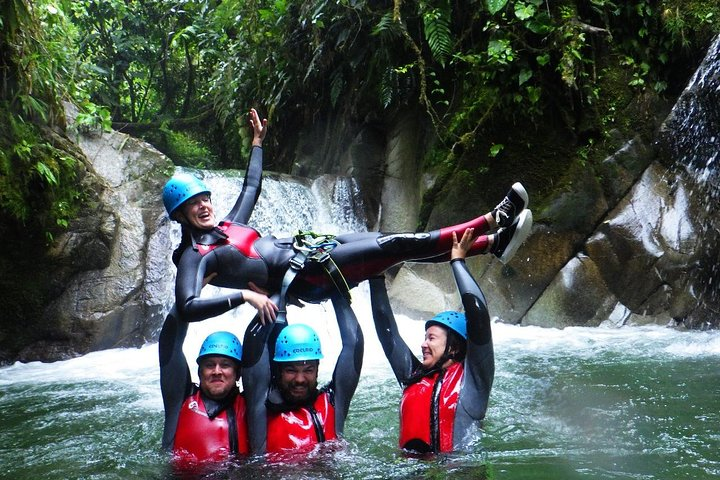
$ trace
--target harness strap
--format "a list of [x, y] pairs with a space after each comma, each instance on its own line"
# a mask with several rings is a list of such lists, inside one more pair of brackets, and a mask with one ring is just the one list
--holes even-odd
[[335, 287], [346, 299], [350, 304], [351, 300], [350, 288], [342, 273], [329, 254], [340, 243], [331, 235], [325, 235], [317, 234], [311, 231], [299, 231], [294, 238], [293, 247], [296, 253], [291, 259], [287, 270], [283, 278], [280, 295], [279, 308], [276, 322], [287, 323], [286, 316], [287, 293], [291, 284], [295, 277], [304, 267], [306, 263], [310, 261], [319, 263]]
[[278, 305], [278, 313], [276, 317], [276, 324], [287, 324], [287, 312], [286, 308], [287, 300], [287, 293], [292, 282], [297, 274], [302, 270], [307, 259], [307, 255], [302, 251], [296, 251], [296, 254], [291, 258], [288, 269], [286, 271], [283, 277]]
[[320, 264], [333, 283], [335, 287], [345, 298], [350, 305], [352, 298], [351, 300], [350, 288], [342, 273], [332, 258], [328, 255], [328, 259]]

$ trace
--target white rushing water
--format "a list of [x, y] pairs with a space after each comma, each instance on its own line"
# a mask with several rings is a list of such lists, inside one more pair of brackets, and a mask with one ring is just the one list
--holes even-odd
[[[711, 361], [720, 356], [720, 331], [685, 332], [658, 326], [611, 328], [569, 327], [561, 330], [538, 327], [523, 327], [495, 322], [492, 326], [497, 363], [518, 361], [523, 358], [541, 358], [546, 361], [568, 357], [583, 360], [601, 359], [605, 356], [619, 356], [636, 360], [653, 360], [680, 361], [705, 357]], [[139, 348], [114, 349], [91, 353], [78, 358], [51, 363], [32, 362], [15, 364], [0, 369], [0, 387], [14, 384], [63, 383], [70, 379], [78, 382], [102, 380], [123, 383], [138, 389], [147, 401], [147, 407], [162, 409], [158, 386], [157, 343], [152, 343]], [[301, 309], [290, 305], [288, 316], [292, 321], [310, 324], [319, 332], [325, 356], [323, 374], [328, 379], [340, 347], [331, 304], [324, 303], [320, 305], [309, 305]], [[362, 376], [372, 376], [375, 380], [380, 373], [392, 379], [392, 373], [374, 331], [366, 285], [364, 284], [353, 291], [353, 308], [361, 323], [365, 336], [365, 356]], [[253, 315], [253, 309], [240, 309], [236, 316], [221, 317], [191, 325], [184, 349], [189, 362], [194, 359], [205, 336], [219, 329], [231, 330], [241, 339], [246, 325], [238, 317], [248, 319]], [[422, 319], [413, 319], [399, 314], [397, 318], [404, 340], [419, 353], [424, 332]]]

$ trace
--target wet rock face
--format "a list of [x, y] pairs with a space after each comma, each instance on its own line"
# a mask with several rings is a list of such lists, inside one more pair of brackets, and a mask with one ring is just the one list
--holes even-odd
[[162, 321], [163, 307], [171, 297], [172, 282], [167, 283], [168, 272], [174, 271], [170, 266], [171, 240], [159, 193], [173, 167], [169, 159], [146, 143], [117, 132], [106, 134], [74, 138], [93, 166], [86, 178], [87, 187], [96, 194], [70, 226], [67, 232], [56, 238], [50, 254], [57, 269], [45, 273], [52, 278], [54, 298], [45, 310], [43, 318], [48, 334], [42, 341], [26, 346], [19, 354], [20, 360], [29, 361], [34, 360], [53, 361], [96, 350], [121, 346], [139, 346], [152, 337]]
[[681, 186], [672, 192], [663, 174], [667, 172], [661, 167], [655, 165], [648, 169], [631, 193], [610, 214], [586, 244], [588, 253], [598, 266], [601, 274], [610, 289], [626, 307], [637, 312], [648, 297], [665, 284], [672, 280], [664, 270], [685, 269], [692, 260], [695, 227], [690, 223], [686, 193]]
[[[574, 190], [559, 193], [543, 212], [536, 212], [537, 223], [531, 236], [508, 266], [489, 260], [473, 270], [489, 301], [492, 314], [507, 322], [555, 327], [608, 324], [617, 325], [650, 323], [675, 325], [680, 323], [691, 328], [718, 328], [720, 321], [720, 173], [718, 166], [720, 151], [720, 41], [718, 37], [683, 94], [659, 129], [656, 142], [650, 146], [638, 138], [632, 139], [606, 160], [597, 171], [598, 184], [590, 177], [573, 181]], [[445, 284], [445, 292], [452, 291], [453, 285]]]
[[720, 36], [718, 36], [709, 49], [706, 56], [661, 128], [659, 134], [659, 142], [662, 148], [661, 155], [666, 165], [688, 169], [699, 182], [712, 184], [714, 190], [720, 189], [720, 170], [717, 165], [720, 154]]
[[[718, 36], [700, 67], [658, 132], [658, 143], [652, 148], [644, 147], [636, 138], [604, 162], [603, 178], [613, 177], [604, 190], [610, 210], [571, 259], [563, 265], [522, 319], [522, 323], [560, 327], [568, 325], [592, 325], [604, 320], [615, 325], [646, 323], [671, 324], [681, 323], [690, 328], [717, 328], [720, 324], [720, 216], [716, 213], [720, 200], [720, 174], [717, 169], [720, 152], [720, 38]], [[542, 271], [548, 266], [543, 260], [538, 237], [546, 234], [539, 226], [525, 248], [536, 255], [533, 263]], [[549, 229], [556, 230], [560, 224], [551, 223]], [[653, 157], [658, 159], [645, 168]]]
[[709, 49], [703, 61], [660, 130], [658, 140], [662, 160], [676, 175], [687, 179], [686, 188], [689, 199], [689, 212], [696, 227], [697, 244], [693, 253], [695, 262], [682, 277], [686, 284], [684, 295], [675, 296], [672, 307], [686, 325], [694, 327], [717, 327], [720, 323], [720, 216], [717, 211], [720, 201], [720, 37], [718, 36]]

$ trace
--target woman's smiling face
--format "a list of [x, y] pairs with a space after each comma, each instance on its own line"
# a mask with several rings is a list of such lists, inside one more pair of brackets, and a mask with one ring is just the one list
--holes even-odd
[[447, 343], [447, 333], [446, 329], [438, 325], [432, 325], [426, 330], [424, 342], [421, 344], [422, 358], [422, 364], [427, 368], [431, 367], [439, 361], [446, 349]]
[[187, 222], [192, 226], [199, 229], [208, 230], [216, 226], [216, 222], [213, 205], [209, 194], [205, 193], [201, 193], [192, 197], [183, 203], [181, 207], [181, 211]]

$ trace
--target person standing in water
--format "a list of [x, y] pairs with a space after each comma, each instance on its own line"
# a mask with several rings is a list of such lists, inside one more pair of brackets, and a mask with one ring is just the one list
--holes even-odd
[[331, 381], [322, 388], [318, 388], [319, 365], [323, 355], [318, 335], [310, 326], [303, 324], [287, 324], [280, 320], [273, 324], [260, 324], [257, 316], [249, 326], [245, 336], [246, 351], [243, 360], [247, 367], [243, 374], [243, 383], [248, 401], [248, 423], [251, 451], [256, 454], [270, 453], [270, 459], [282, 459], [289, 455], [305, 454], [322, 444], [342, 438], [351, 400], [359, 381], [364, 351], [364, 337], [356, 317], [346, 297], [339, 292], [333, 292], [331, 298], [338, 324], [342, 347], [335, 364]]
[[473, 229], [466, 229], [459, 242], [454, 232], [451, 254], [451, 266], [465, 313], [449, 311], [439, 313], [425, 323], [425, 339], [421, 345], [422, 360], [418, 360], [401, 337], [389, 303], [384, 277], [370, 279], [372, 311], [378, 337], [397, 380], [403, 388], [400, 410], [399, 447], [407, 451], [421, 454], [447, 452], [460, 449], [471, 441], [473, 432], [485, 416], [494, 376], [494, 354], [489, 314], [485, 297], [465, 264], [465, 259], [472, 247]]
[[179, 319], [177, 313], [173, 311], [166, 317], [159, 340], [160, 381], [165, 415], [162, 448], [173, 453], [173, 465], [180, 470], [202, 468], [250, 453], [246, 420], [246, 407], [245, 400], [237, 385], [241, 374], [242, 347], [238, 338], [230, 332], [222, 331], [211, 333], [203, 342], [197, 358], [199, 384], [193, 384], [183, 348], [183, 344], [189, 324]]

